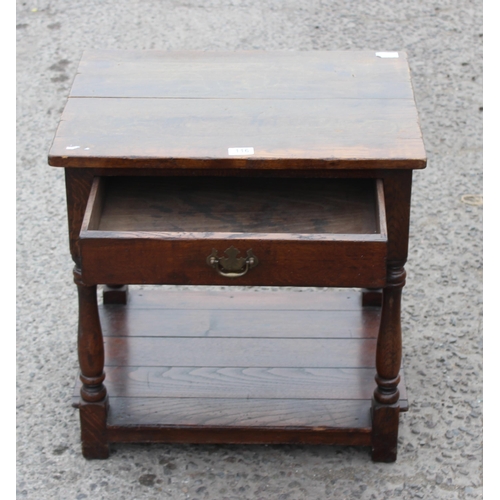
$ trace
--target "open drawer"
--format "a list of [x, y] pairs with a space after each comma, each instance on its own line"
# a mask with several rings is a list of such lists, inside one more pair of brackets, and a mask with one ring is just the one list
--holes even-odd
[[287, 286], [382, 287], [386, 282], [387, 235], [382, 181], [373, 179], [226, 178], [216, 177], [132, 177], [95, 177], [80, 234], [82, 277], [86, 284], [268, 285]]

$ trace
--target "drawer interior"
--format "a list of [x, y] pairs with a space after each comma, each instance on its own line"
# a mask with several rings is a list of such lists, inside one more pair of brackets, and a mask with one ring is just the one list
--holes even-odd
[[212, 177], [108, 177], [95, 179], [91, 195], [92, 211], [87, 213], [84, 229], [95, 231], [136, 231], [199, 233], [213, 232], [265, 234], [345, 234], [386, 235], [382, 181], [373, 179], [222, 178]]

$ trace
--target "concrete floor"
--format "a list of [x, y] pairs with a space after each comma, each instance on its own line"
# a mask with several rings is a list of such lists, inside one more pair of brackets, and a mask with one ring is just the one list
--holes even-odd
[[[17, 354], [17, 485], [19, 498], [44, 499], [259, 499], [461, 499], [482, 497], [482, 205], [462, 196], [482, 194], [482, 3], [478, 0], [361, 0], [352, 3], [335, 0], [132, 0], [121, 2], [105, 0], [17, 0], [17, 273], [18, 277]], [[80, 452], [78, 412], [70, 406], [76, 371], [76, 291], [72, 281], [72, 262], [68, 252], [63, 171], [47, 166], [47, 153], [82, 51], [87, 48], [224, 50], [229, 49], [337, 50], [342, 49], [404, 50], [408, 53], [428, 158], [428, 169], [415, 173], [408, 278], [403, 300], [404, 360], [411, 410], [401, 417], [399, 456], [396, 464], [373, 464], [366, 448], [298, 446], [165, 446], [119, 445], [107, 461], [85, 461]]]

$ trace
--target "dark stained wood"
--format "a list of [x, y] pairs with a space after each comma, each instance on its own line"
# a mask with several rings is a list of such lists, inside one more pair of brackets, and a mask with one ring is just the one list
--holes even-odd
[[[182, 397], [205, 398], [264, 399], [316, 399], [335, 400], [340, 399], [361, 400], [370, 400], [376, 385], [374, 380], [375, 368], [292, 368], [212, 367], [137, 367], [120, 366], [106, 368], [106, 385], [110, 396], [136, 398], [169, 398]], [[403, 381], [401, 396], [402, 400], [407, 400]]]
[[80, 376], [82, 383], [81, 396], [84, 401], [89, 403], [101, 401], [106, 397], [106, 389], [103, 383], [105, 376], [103, 371], [104, 363], [104, 351], [103, 340], [98, 311], [96, 292], [96, 286], [87, 286], [82, 283], [80, 270], [75, 267], [74, 274], [74, 280], [77, 286], [79, 302], [78, 343], [78, 358], [81, 371]]
[[[206, 169], [156, 168], [146, 166], [150, 162], [146, 159], [144, 167], [138, 168], [83, 168], [70, 170], [89, 171], [93, 176], [108, 177], [178, 177], [195, 178], [199, 177], [212, 178], [230, 177], [235, 179], [248, 178], [296, 178], [308, 179], [312, 178], [319, 179], [383, 179], [398, 175], [400, 170], [379, 168], [343, 170], [337, 169], [291, 169], [287, 170], [281, 169], [227, 169], [223, 168], [212, 169], [208, 173]], [[213, 166], [218, 165], [215, 160]]]
[[[81, 259], [85, 262], [83, 276], [86, 283], [175, 284], [215, 284], [266, 285], [331, 286], [382, 286], [385, 282], [385, 258], [386, 232], [383, 190], [380, 181], [360, 180], [357, 189], [347, 180], [318, 181], [313, 179], [301, 181], [305, 189], [301, 192], [296, 180], [270, 181], [260, 194], [253, 178], [233, 193], [231, 181], [212, 182], [205, 180], [190, 189], [188, 181], [176, 178], [147, 180], [134, 178], [124, 180], [108, 179], [106, 183], [111, 189], [110, 196], [103, 195], [104, 178], [95, 178], [80, 235]], [[233, 280], [219, 274], [205, 261], [215, 248], [221, 257], [231, 244], [243, 255], [251, 249], [260, 263], [243, 276]], [[135, 182], [139, 192], [133, 196], [131, 187]], [[313, 196], [319, 190], [318, 200]], [[151, 191], [151, 201], [146, 194]]]
[[79, 236], [85, 211], [87, 206], [89, 195], [93, 181], [94, 175], [91, 170], [79, 169], [65, 169], [66, 196], [68, 220], [69, 238], [70, 250], [72, 258], [79, 269], [81, 266], [79, 255]]
[[[90, 192], [89, 191], [87, 206], [82, 223], [82, 227], [88, 228], [90, 230], [97, 230], [99, 227], [103, 209], [103, 206], [106, 202], [106, 189], [107, 179], [95, 177], [92, 184]], [[88, 207], [92, 207], [92, 210], [89, 210]]]
[[[221, 289], [215, 290], [205, 288], [201, 290], [186, 289], [188, 293], [181, 294], [177, 291], [161, 290], [148, 288], [138, 289], [134, 287], [131, 291], [127, 308], [130, 312], [135, 309], [141, 309], [182, 310], [196, 310], [212, 312], [223, 310], [238, 311], [254, 311], [254, 310], [275, 312], [283, 311], [352, 311], [359, 313], [361, 305], [361, 295], [357, 290], [330, 289], [323, 292], [311, 291], [288, 291], [282, 290], [272, 291], [248, 289], [228, 290]], [[106, 308], [105, 311], [115, 311], [117, 308]], [[378, 335], [378, 327], [374, 334]]]
[[109, 445], [107, 427], [107, 419], [109, 408], [107, 396], [104, 400], [91, 403], [81, 400], [78, 406], [80, 415], [81, 429], [82, 453], [85, 458], [90, 459], [104, 459], [109, 457]]
[[[114, 392], [119, 390], [122, 386], [127, 388], [119, 393], [125, 393], [127, 398], [133, 405], [135, 400], [142, 401], [140, 404], [144, 404], [153, 408], [160, 405], [159, 401], [165, 401], [164, 405], [168, 407], [168, 401], [176, 398], [166, 397], [159, 389], [156, 396], [152, 397], [146, 397], [142, 395], [136, 396], [132, 395], [126, 384], [127, 376], [122, 374], [127, 370], [123, 368], [110, 368], [109, 370], [112, 374], [113, 378], [109, 380], [110, 384], [107, 384], [112, 401]], [[399, 407], [399, 412], [406, 412], [409, 408], [409, 403], [406, 397], [406, 389], [404, 379], [404, 372], [401, 370], [401, 381], [399, 387], [401, 395], [400, 399], [398, 403]], [[77, 381], [72, 398], [72, 406], [78, 409], [82, 403], [79, 395], [81, 382]], [[318, 399], [331, 402], [334, 408], [340, 400], [332, 398], [336, 391], [330, 389], [329, 397]], [[363, 401], [370, 407], [370, 399], [361, 399], [353, 398], [351, 393], [349, 401]], [[115, 385], [114, 377], [119, 371], [121, 376], [119, 380], [123, 385]], [[298, 398], [298, 391], [292, 399], [305, 404], [304, 398]], [[221, 397], [211, 398], [214, 400], [228, 397], [228, 394], [216, 394]], [[199, 396], [200, 401], [200, 405], [208, 398]], [[135, 386], [137, 390], [142, 390], [143, 386], [139, 384]], [[196, 393], [189, 392], [189, 398], [195, 397]], [[238, 400], [247, 401], [247, 398], [232, 398]], [[275, 398], [270, 399], [278, 403], [281, 399]], [[373, 380], [374, 369], [370, 375], [370, 379]], [[205, 394], [208, 394], [209, 387], [205, 387], [206, 391]], [[362, 378], [356, 383], [361, 384]], [[179, 399], [187, 399], [184, 396]], [[334, 413], [339, 413], [340, 409]], [[374, 385], [372, 382], [371, 389]], [[256, 400], [253, 398], [249, 401]], [[348, 389], [352, 389], [351, 385]], [[340, 389], [338, 387], [333, 389]]]
[[397, 455], [397, 442], [400, 406], [399, 402], [400, 396], [399, 386], [401, 379], [400, 371], [402, 355], [401, 310], [401, 297], [406, 275], [404, 268], [389, 265], [387, 282], [383, 292], [383, 300], [382, 313], [376, 353], [376, 368], [377, 372], [375, 379], [377, 386], [373, 394], [372, 414], [373, 422], [372, 457], [374, 461], [395, 462]]
[[[49, 155], [49, 164], [65, 167], [70, 242], [80, 307], [78, 345], [82, 387], [75, 393], [80, 411], [83, 455], [89, 458], [107, 458], [109, 442], [282, 443], [335, 444], [371, 446], [373, 461], [390, 462], [396, 460], [399, 413], [409, 409], [402, 370], [400, 305], [408, 247], [412, 169], [425, 168], [426, 160], [405, 53], [394, 59], [376, 58], [375, 51], [345, 52], [257, 52], [205, 53], [153, 51], [87, 51], [83, 57]], [[284, 293], [243, 291], [162, 293], [139, 290], [127, 297], [127, 284], [331, 286], [384, 288], [381, 309], [373, 292]], [[205, 260], [216, 250], [219, 256], [233, 244], [244, 256], [250, 248], [260, 263], [235, 281], [219, 275]], [[227, 148], [254, 147], [254, 154], [231, 156]], [[96, 284], [105, 284], [102, 307], [97, 307]], [[103, 316], [104, 340], [98, 312]]]
[[[169, 398], [183, 397], [198, 398], [269, 399], [325, 399], [329, 400], [346, 399], [356, 400], [360, 399], [367, 400], [371, 398], [375, 386], [373, 369], [317, 368], [258, 368], [242, 366], [232, 367], [120, 367], [107, 367], [107, 387], [111, 395], [120, 397]], [[284, 352], [282, 357], [286, 358], [288, 353]]]
[[372, 366], [375, 353], [376, 341], [371, 339], [293, 339], [225, 338], [194, 338], [130, 337], [126, 338], [113, 337], [105, 339], [106, 366], [171, 366], [226, 367], [235, 366], [266, 367], [270, 366], [283, 367], [356, 367], [360, 368]]
[[[146, 331], [149, 337], [208, 337], [311, 338], [376, 338], [380, 319], [380, 308], [346, 311], [294, 310], [290, 309], [281, 311], [252, 309], [248, 310], [241, 309], [231, 310], [224, 309], [224, 297], [220, 297], [220, 309], [194, 309], [183, 310], [151, 308], [138, 309], [118, 307], [101, 309], [101, 323], [104, 336], [141, 336], [141, 331]], [[254, 321], [258, 321], [259, 329], [255, 329]], [[266, 294], [272, 298], [272, 294]]]
[[348, 429], [312, 427], [264, 428], [234, 427], [196, 426], [148, 426], [137, 425], [133, 426], [108, 426], [108, 434], [110, 442], [129, 443], [179, 443], [202, 444], [292, 444], [325, 445], [369, 446], [371, 442], [370, 428], [357, 428]]
[[376, 366], [377, 370], [376, 381], [378, 386], [373, 397], [380, 403], [389, 405], [397, 403], [399, 396], [397, 386], [399, 382], [399, 371], [401, 366], [402, 354], [401, 309], [401, 297], [406, 275], [404, 268], [389, 267], [387, 283], [383, 293], [383, 303], [379, 334], [377, 340]]
[[70, 97], [123, 97], [186, 98], [195, 96], [206, 99], [249, 98], [284, 99], [367, 98], [390, 99], [409, 99], [413, 97], [406, 54], [400, 51], [398, 59], [382, 59], [377, 57], [374, 51], [325, 51], [303, 52], [242, 51], [232, 52], [171, 52], [152, 50], [120, 51], [116, 50], [100, 51], [85, 51], [71, 90]]
[[404, 266], [407, 257], [408, 249], [410, 217], [412, 178], [412, 171], [400, 171], [388, 176], [384, 178], [384, 191], [387, 227], [389, 237], [388, 244], [388, 251], [387, 260], [397, 266]]
[[123, 305], [127, 303], [128, 291], [128, 285], [105, 285], [102, 292], [103, 300], [103, 304], [119, 304]]
[[[380, 309], [364, 309], [357, 300], [357, 310], [308, 311], [311, 304], [301, 302], [298, 297], [313, 297], [319, 294], [272, 292], [251, 293], [239, 291], [230, 295], [226, 292], [184, 292], [180, 294], [162, 290], [146, 291], [133, 289], [129, 307], [113, 306], [101, 306], [100, 313], [105, 337], [156, 337], [176, 338], [180, 336], [207, 338], [207, 333], [197, 320], [188, 321], [200, 312], [215, 329], [224, 321], [228, 328], [212, 332], [216, 337], [259, 337], [264, 341], [273, 316], [276, 322], [270, 336], [286, 338], [299, 335], [300, 331], [294, 332], [294, 326], [309, 323], [308, 331], [303, 331], [303, 335], [325, 338], [342, 338], [343, 332], [339, 325], [341, 321], [362, 322], [362, 330], [367, 338], [375, 338], [379, 328]], [[306, 368], [248, 367], [249, 358], [244, 358], [241, 366], [227, 367], [161, 366], [157, 367], [129, 366], [127, 362], [133, 363], [133, 346], [127, 343], [122, 345], [124, 364], [119, 366], [106, 366], [106, 386], [110, 397], [147, 398], [174, 398], [178, 397], [203, 398], [259, 398], [340, 399], [345, 398], [370, 400], [374, 388], [375, 360], [372, 356], [370, 368], [363, 369], [329, 368]], [[198, 304], [206, 305], [202, 299], [218, 296], [222, 299], [231, 296], [236, 300], [231, 309], [196, 310]], [[268, 310], [273, 298], [284, 295], [306, 310]], [[340, 308], [347, 296], [345, 291], [323, 294], [331, 298], [318, 306], [335, 305]], [[254, 298], [254, 308], [251, 312], [239, 309], [237, 297], [249, 300]], [[408, 408], [406, 391], [403, 378], [400, 384], [401, 412]], [[244, 315], [241, 322], [237, 322], [237, 315]], [[178, 305], [184, 309], [172, 309], [172, 305]], [[286, 357], [286, 351], [281, 351], [279, 357]], [[175, 302], [175, 295], [184, 300]], [[225, 299], [213, 303], [224, 304]], [[79, 384], [74, 394], [78, 397]], [[133, 298], [139, 298], [143, 301], [135, 302]], [[165, 297], [163, 303], [157, 297]], [[153, 307], [147, 307], [148, 299]], [[259, 305], [268, 309], [256, 309]], [[320, 316], [315, 321], [313, 314]], [[281, 305], [275, 300], [274, 305]]]
[[[377, 179], [375, 182], [375, 213], [376, 233], [379, 233], [385, 236], [387, 235], [387, 217], [385, 205], [385, 197], [383, 183], [383, 179]], [[361, 179], [357, 179], [350, 182], [362, 183], [363, 181]], [[341, 182], [339, 179], [337, 182]]]
[[[286, 169], [425, 168], [425, 155], [414, 102], [409, 99], [384, 99], [282, 100], [250, 99], [221, 100], [198, 99], [167, 99], [76, 98], [68, 100], [49, 155], [49, 163], [54, 166], [77, 167], [190, 168], [213, 169], [217, 160], [217, 168]], [[254, 155], [240, 157], [228, 155], [228, 148], [254, 147]]]
[[320, 428], [365, 429], [364, 433], [369, 433], [371, 427], [370, 401], [295, 399], [241, 399], [221, 398], [214, 399], [206, 398], [134, 398], [114, 397], [110, 399], [112, 407], [116, 409], [110, 416], [108, 424], [110, 427], [119, 426], [155, 425], [186, 426], [238, 427], [242, 426], [280, 429], [315, 427]]
[[[213, 240], [209, 234], [206, 238], [181, 239], [160, 233], [109, 233], [89, 232], [81, 237], [83, 280], [88, 284], [108, 283], [210, 285], [273, 286], [349, 286], [358, 287], [385, 285], [385, 243], [381, 241], [296, 241], [290, 240], [229, 239], [219, 232], [220, 238]], [[235, 246], [243, 256], [250, 248], [259, 260], [259, 264], [242, 277], [232, 279], [221, 276], [205, 262], [214, 248], [222, 255], [230, 246]], [[146, 267], [140, 264], [141, 260], [150, 264]]]
[[372, 404], [372, 460], [376, 462], [395, 462], [397, 458], [397, 447], [400, 406], [398, 402], [394, 404], [385, 404], [381, 403], [374, 398]]
[[381, 288], [377, 289], [364, 289], [362, 293], [362, 305], [365, 307], [381, 307], [383, 299], [383, 292]]
[[[374, 180], [322, 179], [260, 179], [250, 178], [237, 180], [229, 178], [153, 178], [120, 177], [106, 179], [106, 200], [103, 209], [96, 205], [92, 215], [100, 220], [88, 229], [107, 231], [215, 232], [284, 233], [376, 234], [385, 232], [378, 227], [378, 212]], [[383, 192], [380, 197], [383, 204]], [[381, 219], [385, 222], [385, 213]]]
[[408, 249], [411, 199], [412, 171], [400, 171], [384, 179], [384, 190], [387, 225], [389, 238], [388, 242], [387, 283], [383, 291], [382, 315], [377, 346], [376, 362], [377, 374], [375, 378], [377, 386], [374, 392], [372, 407], [372, 424], [373, 428], [372, 457], [373, 461], [392, 462], [397, 459], [397, 441], [400, 411], [405, 411], [406, 407], [400, 403], [400, 370], [402, 355], [401, 309], [401, 297], [406, 275], [403, 267], [406, 261]]

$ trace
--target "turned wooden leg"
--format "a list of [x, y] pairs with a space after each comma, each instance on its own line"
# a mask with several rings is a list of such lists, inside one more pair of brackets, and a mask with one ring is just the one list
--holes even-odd
[[128, 292], [128, 285], [105, 285], [103, 289], [103, 304], [127, 304]]
[[106, 421], [108, 406], [106, 389], [103, 383], [105, 376], [103, 369], [104, 365], [104, 349], [103, 340], [97, 305], [97, 286], [86, 286], [81, 279], [81, 271], [75, 267], [74, 278], [78, 289], [79, 307], [78, 342], [78, 353], [80, 368], [80, 377], [82, 384], [80, 393], [81, 401], [79, 406], [80, 412], [82, 447], [82, 453], [87, 458], [106, 458], [110, 455], [106, 432]]
[[365, 307], [371, 306], [374, 307], [381, 307], [383, 299], [383, 290], [378, 288], [379, 289], [367, 289], [362, 289], [362, 306]]
[[394, 462], [397, 457], [397, 445], [399, 421], [399, 393], [398, 386], [400, 379], [400, 370], [402, 355], [401, 316], [401, 296], [406, 274], [403, 266], [392, 263], [388, 265], [387, 283], [384, 289], [381, 322], [377, 343], [376, 360], [376, 379], [377, 387], [374, 392], [372, 403], [372, 460], [380, 462]]

